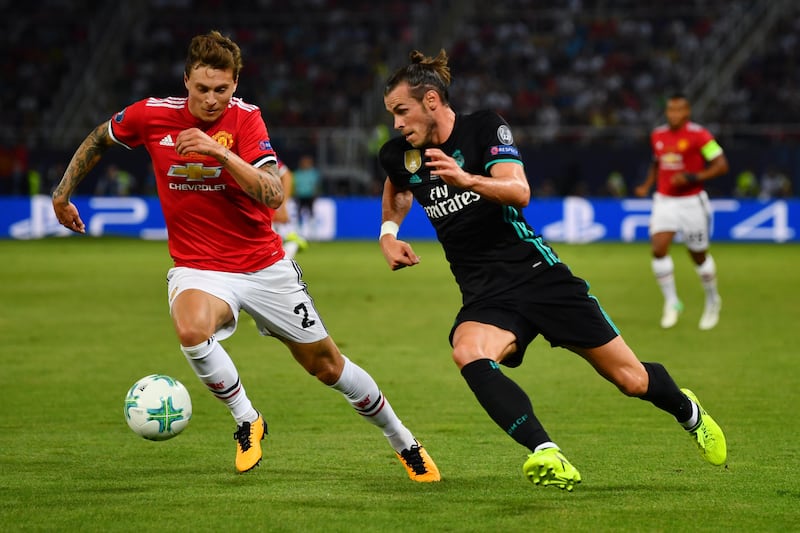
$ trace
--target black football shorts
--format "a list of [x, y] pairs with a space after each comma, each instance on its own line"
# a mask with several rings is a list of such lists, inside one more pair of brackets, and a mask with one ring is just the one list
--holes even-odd
[[589, 286], [586, 281], [573, 275], [566, 265], [559, 263], [548, 268], [522, 286], [496, 299], [481, 300], [460, 309], [449, 335], [451, 346], [455, 330], [462, 322], [473, 321], [492, 325], [511, 332], [516, 336], [518, 350], [504, 359], [503, 364], [510, 367], [520, 366], [527, 347], [540, 333], [553, 346], [571, 346], [586, 348], [602, 346], [619, 335], [619, 331], [594, 296], [589, 294]]

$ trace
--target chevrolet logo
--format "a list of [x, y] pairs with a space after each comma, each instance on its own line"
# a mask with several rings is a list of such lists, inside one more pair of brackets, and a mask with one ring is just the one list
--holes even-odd
[[207, 178], [218, 178], [221, 173], [222, 167], [206, 167], [201, 163], [188, 163], [185, 165], [172, 165], [169, 169], [168, 176], [186, 178], [187, 181], [203, 181]]

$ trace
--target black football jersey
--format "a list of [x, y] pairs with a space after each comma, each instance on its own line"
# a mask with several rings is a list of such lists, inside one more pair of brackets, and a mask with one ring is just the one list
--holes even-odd
[[[535, 269], [559, 262], [556, 255], [526, 221], [520, 209], [486, 200], [476, 193], [449, 185], [430, 173], [423, 160], [424, 149], [413, 148], [403, 137], [396, 137], [384, 144], [379, 155], [380, 162], [394, 186], [399, 190], [410, 190], [417, 202], [421, 205], [435, 229], [465, 301], [491, 296], [509, 290], [528, 279]], [[436, 147], [455, 159], [461, 168], [472, 174], [490, 176], [490, 166], [500, 162], [522, 162], [518, 148], [514, 144], [512, 133], [507, 123], [496, 112], [480, 111], [469, 115], [457, 114], [452, 135], [441, 145]]]

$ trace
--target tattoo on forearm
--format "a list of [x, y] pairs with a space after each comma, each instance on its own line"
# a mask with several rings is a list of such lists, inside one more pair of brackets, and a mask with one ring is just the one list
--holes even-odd
[[258, 169], [259, 180], [247, 191], [253, 198], [273, 208], [277, 208], [283, 203], [285, 193], [283, 189], [280, 177], [278, 174], [277, 165], [273, 164], [269, 164]]
[[111, 145], [111, 140], [108, 133], [108, 123], [103, 123], [95, 128], [80, 145], [74, 154], [60, 182], [53, 192], [53, 196], [61, 196], [65, 194], [69, 194], [76, 189], [78, 185], [94, 167], [105, 152]]

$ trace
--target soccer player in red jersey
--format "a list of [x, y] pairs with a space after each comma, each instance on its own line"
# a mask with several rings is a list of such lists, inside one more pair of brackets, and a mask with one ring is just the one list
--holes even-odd
[[109, 147], [119, 145], [130, 149], [144, 144], [152, 160], [168, 232], [168, 247], [174, 263], [167, 276], [170, 311], [181, 349], [192, 369], [212, 394], [226, 404], [237, 423], [235, 467], [240, 473], [254, 468], [262, 458], [261, 442], [268, 426], [246, 394], [235, 365], [220, 342], [236, 331], [240, 309], [251, 315], [262, 335], [279, 338], [303, 367], [323, 383], [340, 392], [363, 418], [381, 429], [412, 480], [426, 482], [441, 479], [435, 464], [395, 413], [371, 376], [342, 354], [329, 335], [303, 282], [299, 265], [284, 256], [280, 238], [272, 229], [273, 212], [285, 201], [276, 157], [259, 108], [234, 97], [242, 65], [241, 51], [236, 43], [216, 31], [192, 38], [185, 65], [184, 80], [187, 97], [149, 98], [135, 102], [95, 128], [78, 147], [53, 195], [53, 207], [60, 223], [74, 232], [85, 233], [85, 226], [69, 197]]
[[712, 329], [718, 323], [721, 306], [721, 300], [717, 287], [716, 265], [709, 251], [712, 210], [703, 182], [727, 173], [729, 166], [722, 149], [709, 131], [700, 125], [690, 121], [690, 104], [683, 94], [675, 94], [668, 99], [665, 113], [668, 123], [654, 129], [651, 134], [651, 145], [654, 157], [645, 182], [635, 189], [636, 195], [645, 197], [656, 183], [649, 229], [652, 249], [652, 268], [664, 297], [664, 303], [661, 324], [662, 328], [671, 328], [676, 324], [684, 306], [678, 297], [674, 275], [674, 267], [669, 248], [676, 234], [681, 233], [705, 292], [705, 307], [698, 326], [702, 330]]

